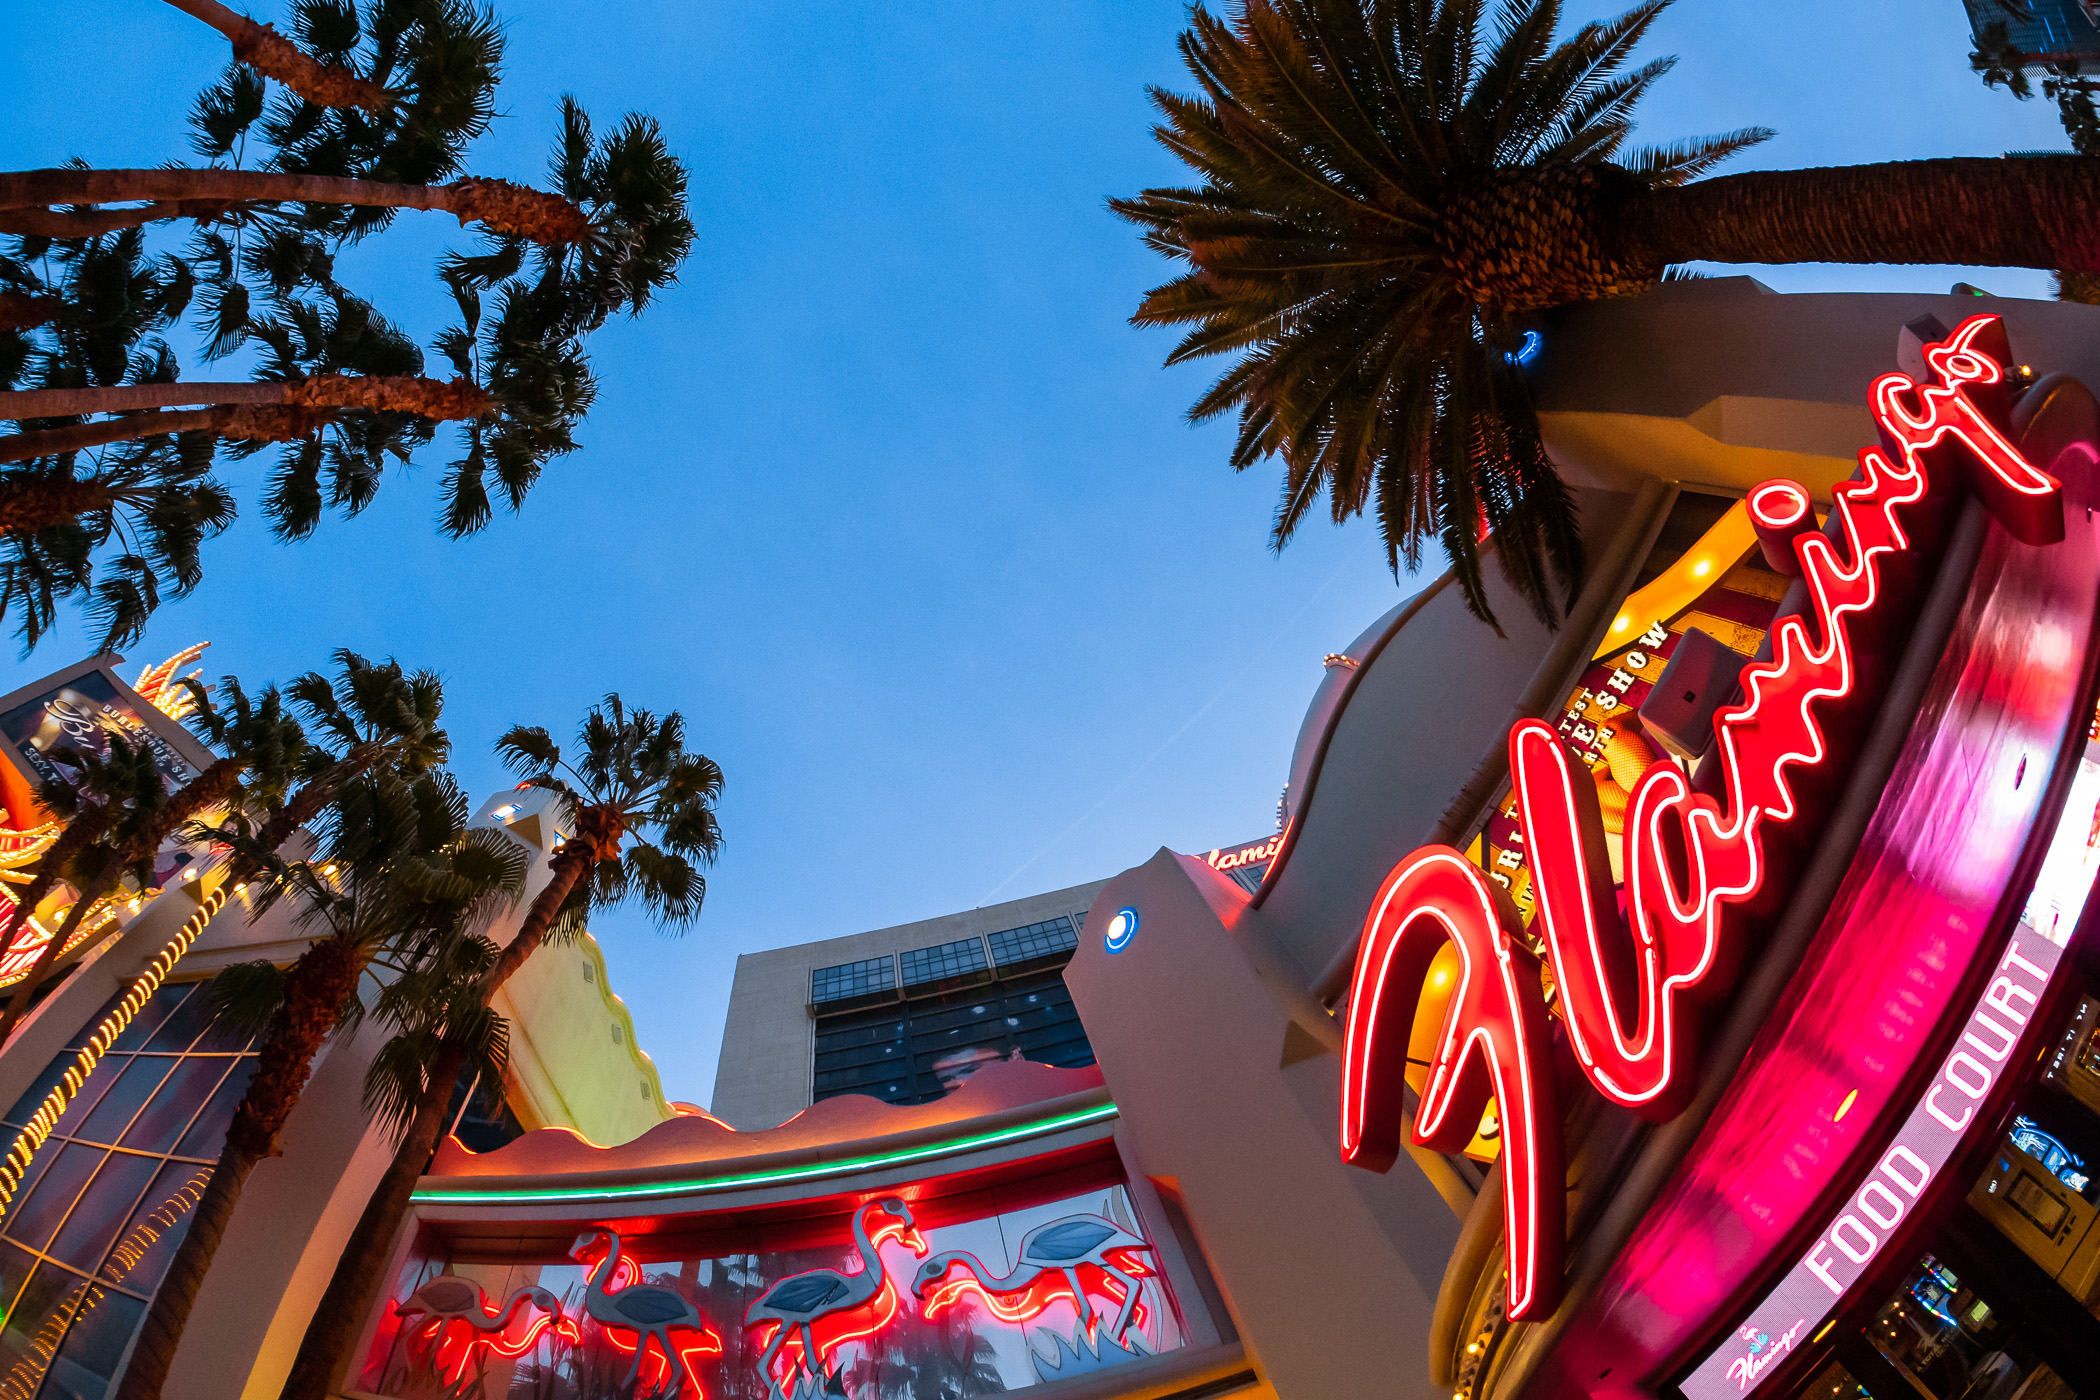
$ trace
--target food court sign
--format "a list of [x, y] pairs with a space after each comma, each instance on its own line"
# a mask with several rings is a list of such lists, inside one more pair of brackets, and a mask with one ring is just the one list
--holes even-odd
[[[1861, 660], [1901, 643], [1966, 490], [2021, 542], [2039, 546], [2063, 539], [2060, 483], [2026, 461], [2009, 439], [2009, 348], [2000, 318], [1979, 315], [1925, 349], [1928, 380], [1886, 374], [1870, 390], [1882, 447], [1863, 450], [1856, 478], [1834, 488], [1836, 531], [1819, 531], [1804, 486], [1768, 481], [1746, 501], [1769, 561], [1806, 583], [1807, 607], [1774, 623], [1772, 658], [1743, 667], [1740, 700], [1714, 716], [1719, 795], [1696, 790], [1676, 762], [1653, 763], [1632, 792], [1625, 832], [1624, 917], [1611, 875], [1594, 787], [1546, 723], [1526, 719], [1509, 733], [1512, 779], [1533, 877], [1537, 914], [1574, 1055], [1596, 1091], [1656, 1122], [1676, 1116], [1693, 1090], [1704, 1012], [1732, 983], [1750, 932], [1772, 913], [1813, 840], [1822, 803], [1838, 789], [1848, 745], [1880, 696]], [[1503, 1121], [1509, 1317], [1542, 1318], [1559, 1304], [1564, 1267], [1564, 1145], [1541, 972], [1508, 896], [1457, 849], [1429, 845], [1404, 858], [1383, 881], [1366, 918], [1348, 1008], [1340, 1132], [1343, 1159], [1382, 1172], [1398, 1158], [1409, 1034], [1431, 960], [1448, 941], [1461, 961], [1412, 1126], [1414, 1143], [1442, 1153], [1463, 1149], [1492, 1097]], [[1922, 1188], [1914, 1166], [1893, 1153], [1890, 1198]], [[1833, 1254], [1831, 1287], [1844, 1286]]]

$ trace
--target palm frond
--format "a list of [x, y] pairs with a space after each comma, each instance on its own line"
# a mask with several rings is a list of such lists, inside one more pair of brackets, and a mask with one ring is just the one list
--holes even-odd
[[1110, 211], [1138, 226], [1144, 243], [1190, 270], [1144, 297], [1132, 322], [1183, 328], [1168, 363], [1224, 355], [1232, 364], [1190, 408], [1195, 422], [1237, 412], [1232, 467], [1280, 457], [1283, 471], [1271, 542], [1284, 546], [1324, 496], [1336, 521], [1372, 513], [1395, 571], [1416, 566], [1426, 540], [1443, 546], [1470, 609], [1495, 623], [1480, 565], [1487, 538], [1509, 587], [1550, 627], [1583, 564], [1573, 499], [1545, 454], [1527, 379], [1512, 359], [1529, 307], [1554, 304], [1538, 290], [1568, 284], [1576, 295], [1613, 294], [1619, 271], [1566, 273], [1543, 241], [1525, 256], [1545, 261], [1539, 283], [1489, 295], [1476, 251], [1454, 221], [1466, 209], [1492, 230], [1528, 196], [1579, 201], [1588, 191], [1654, 188], [1690, 179], [1769, 135], [1759, 128], [1622, 155], [1637, 104], [1672, 66], [1667, 58], [1636, 66], [1633, 54], [1669, 3], [1650, 0], [1557, 40], [1559, 0], [1240, 0], [1224, 18], [1196, 6], [1178, 44], [1195, 93], [1153, 92], [1159, 142], [1191, 168], [1200, 183], [1110, 200]]

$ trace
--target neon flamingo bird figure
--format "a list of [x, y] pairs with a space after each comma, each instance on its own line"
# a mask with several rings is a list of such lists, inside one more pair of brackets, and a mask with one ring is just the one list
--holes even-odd
[[[550, 1327], [573, 1344], [577, 1337], [576, 1323], [565, 1317], [559, 1301], [546, 1289], [533, 1284], [517, 1289], [500, 1309], [493, 1310], [479, 1285], [458, 1275], [439, 1274], [394, 1308], [412, 1342], [436, 1343], [438, 1368], [452, 1373], [447, 1378], [455, 1383], [462, 1377], [477, 1345], [511, 1357], [525, 1354]], [[529, 1301], [546, 1315], [533, 1321], [522, 1339], [512, 1342], [505, 1336], [514, 1317]], [[443, 1352], [447, 1334], [463, 1322], [474, 1334], [448, 1369]]]
[[[672, 1289], [639, 1283], [615, 1289], [611, 1287], [625, 1263], [632, 1270], [632, 1262], [623, 1260], [619, 1234], [609, 1228], [597, 1227], [580, 1233], [569, 1254], [589, 1267], [583, 1306], [587, 1314], [603, 1327], [634, 1333], [634, 1362], [621, 1386], [634, 1384], [652, 1339], [656, 1342], [668, 1374], [674, 1366], [684, 1376], [672, 1392], [689, 1381], [696, 1396], [705, 1394], [687, 1356], [690, 1351], [720, 1351], [720, 1340], [694, 1306]], [[673, 1331], [700, 1333], [702, 1342], [682, 1349], [673, 1341]], [[588, 1259], [603, 1250], [594, 1267]]]
[[[1068, 1284], [1082, 1323], [1093, 1334], [1096, 1314], [1079, 1272], [1083, 1266], [1098, 1270], [1121, 1289], [1120, 1308], [1108, 1335], [1119, 1343], [1133, 1316], [1139, 1290], [1138, 1276], [1149, 1272], [1135, 1254], [1150, 1249], [1148, 1242], [1099, 1215], [1081, 1214], [1055, 1219], [1028, 1232], [1020, 1241], [1015, 1269], [1003, 1277], [993, 1277], [980, 1259], [966, 1251], [948, 1251], [928, 1259], [918, 1272], [912, 1289], [930, 1318], [969, 1289], [978, 1289], [989, 1302], [1006, 1302], [1020, 1295], [1020, 1306], [994, 1309], [1009, 1320], [1022, 1320], [1048, 1307], [1053, 1290], [1038, 1287], [1059, 1272]], [[967, 1271], [966, 1277], [943, 1282], [957, 1264]]]
[[[750, 1306], [743, 1324], [747, 1329], [771, 1325], [758, 1366], [777, 1398], [783, 1393], [771, 1367], [790, 1335], [800, 1330], [803, 1369], [813, 1378], [822, 1373], [823, 1360], [815, 1336], [816, 1323], [861, 1309], [883, 1297], [890, 1284], [877, 1248], [884, 1239], [894, 1238], [922, 1257], [927, 1248], [908, 1206], [900, 1198], [883, 1196], [854, 1212], [852, 1229], [863, 1267], [854, 1274], [823, 1267], [781, 1278]], [[866, 1217], [877, 1212], [891, 1217], [871, 1235]]]

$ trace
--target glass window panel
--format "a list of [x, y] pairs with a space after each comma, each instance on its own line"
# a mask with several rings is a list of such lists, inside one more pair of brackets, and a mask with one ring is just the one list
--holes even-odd
[[56, 1258], [86, 1272], [94, 1271], [161, 1163], [161, 1159], [118, 1153], [110, 1155], [75, 1205], [48, 1252]]
[[[190, 1054], [217, 1054], [232, 1055], [253, 1049], [259, 1036], [253, 1035], [242, 1035], [214, 1017], [190, 1049]], [[201, 993], [198, 998], [200, 1005], [206, 1000]]]
[[144, 1314], [145, 1303], [99, 1286], [90, 1286], [51, 1370], [42, 1396], [54, 1400], [58, 1397], [100, 1400], [116, 1375], [118, 1365]]
[[42, 1263], [21, 1293], [0, 1331], [0, 1365], [7, 1374], [21, 1373], [28, 1383], [18, 1388], [17, 1394], [29, 1393], [41, 1377], [81, 1294], [84, 1279], [49, 1263]]
[[905, 1045], [896, 1042], [827, 1053], [818, 1057], [817, 1064], [819, 1071], [835, 1070], [864, 1065], [900, 1062], [905, 1054]]
[[1, 1121], [18, 1128], [26, 1125], [51, 1089], [62, 1081], [74, 1058], [74, 1054], [66, 1053], [55, 1058], [21, 1096]]
[[886, 956], [812, 970], [811, 999], [813, 1003], [841, 1000], [893, 990], [895, 985], [892, 959]]
[[116, 1143], [139, 1110], [168, 1076], [177, 1062], [165, 1057], [146, 1055], [134, 1057], [114, 1080], [91, 1114], [71, 1135], [89, 1141], [108, 1144]]
[[1077, 934], [1071, 920], [1061, 917], [991, 934], [987, 939], [993, 961], [1003, 967], [1069, 954], [1077, 948]]
[[162, 1167], [131, 1217], [103, 1266], [102, 1277], [134, 1291], [149, 1294], [155, 1290], [189, 1226], [190, 1215], [213, 1169], [198, 1164], [171, 1162]]
[[102, 1149], [78, 1144], [66, 1144], [33, 1192], [6, 1219], [4, 1228], [8, 1235], [31, 1248], [42, 1250], [106, 1153]]
[[171, 1150], [224, 1075], [234, 1066], [230, 1060], [214, 1057], [189, 1057], [179, 1062], [123, 1136], [123, 1145], [141, 1152], [166, 1153]]
[[[1020, 1391], [1181, 1348], [1188, 1340], [1155, 1261], [1143, 1276], [1120, 1339], [1109, 1328], [1122, 1319], [1120, 1286], [1106, 1271], [1075, 1256], [1087, 1313], [1096, 1321], [1089, 1341], [1079, 1302], [1063, 1287], [1029, 1302], [1009, 1296], [1005, 1321], [974, 1291], [963, 1292], [931, 1320], [908, 1304], [872, 1334], [843, 1337], [825, 1359], [833, 1382], [802, 1372], [797, 1348], [784, 1352], [784, 1393], [898, 1397], [966, 1397]], [[851, 1219], [836, 1215], [820, 1220], [798, 1220], [770, 1240], [762, 1236], [731, 1257], [693, 1252], [667, 1235], [653, 1243], [638, 1231], [626, 1239], [629, 1257], [642, 1259], [640, 1285], [672, 1291], [714, 1324], [722, 1349], [695, 1357], [708, 1395], [757, 1396], [768, 1388], [756, 1372], [766, 1334], [736, 1326], [756, 1296], [786, 1277], [815, 1268], [861, 1267], [851, 1260]], [[418, 1400], [441, 1400], [445, 1382], [430, 1373], [428, 1342], [400, 1327], [393, 1308], [441, 1269], [462, 1276], [493, 1300], [536, 1284], [577, 1310], [585, 1286], [582, 1270], [562, 1253], [561, 1241], [525, 1247], [517, 1266], [464, 1264], [445, 1259], [441, 1246], [411, 1254], [374, 1307], [375, 1336], [352, 1370], [362, 1392]], [[971, 1206], [919, 1225], [931, 1254], [968, 1251], [993, 1278], [1021, 1272], [1015, 1250], [1031, 1230], [1068, 1223], [1067, 1249], [1105, 1243], [1095, 1221], [1126, 1232], [1141, 1257], [1150, 1251], [1122, 1185], [1105, 1181], [1086, 1191], [982, 1193]], [[546, 1340], [505, 1377], [491, 1356], [489, 1395], [574, 1400], [610, 1395], [631, 1362], [593, 1327], [575, 1347]], [[899, 1244], [884, 1244], [878, 1262], [899, 1294], [907, 1294], [921, 1260]], [[1085, 1383], [1109, 1389], [1097, 1375]], [[967, 1276], [960, 1265], [948, 1277]]]
[[207, 1017], [205, 1008], [206, 998], [202, 993], [202, 984], [187, 984], [178, 990], [188, 993], [175, 1005], [145, 1047], [151, 1051], [178, 1052], [188, 1049], [205, 1029]]
[[[188, 984], [164, 985], [143, 1005], [111, 1047], [116, 1051], [129, 1051], [142, 1049], [177, 1007], [190, 996], [199, 984]], [[95, 1025], [119, 1003], [121, 996], [109, 1004], [89, 1025]]]
[[901, 954], [902, 980], [906, 988], [987, 970], [983, 942], [980, 938], [972, 937], [930, 948], [909, 951]]
[[37, 1262], [34, 1256], [12, 1244], [0, 1243], [0, 1316], [5, 1316], [11, 1309], [17, 1293]]
[[100, 1100], [130, 1063], [130, 1056], [108, 1056], [95, 1067], [88, 1079], [57, 1120], [52, 1130], [53, 1136], [70, 1136], [96, 1107]]
[[848, 1026], [835, 1030], [827, 1029], [819, 1031], [815, 1038], [815, 1044], [819, 1053], [838, 1048], [868, 1045], [887, 1040], [898, 1040], [904, 1036], [905, 1024], [902, 1020], [889, 1019], [877, 1024], [862, 1026]]
[[[67, 1145], [63, 1140], [47, 1138], [38, 1148], [31, 1158], [21, 1177], [21, 1184], [14, 1197], [15, 1202], [24, 1201], [40, 1183], [40, 1177]], [[17, 1206], [11, 1203], [7, 1210], [7, 1215], [10, 1219]], [[4, 1221], [0, 1221], [0, 1227], [4, 1227]]]
[[240, 1060], [220, 1085], [207, 1106], [199, 1115], [176, 1148], [173, 1155], [216, 1160], [224, 1144], [225, 1133], [235, 1109], [244, 1093], [256, 1062], [253, 1055]]

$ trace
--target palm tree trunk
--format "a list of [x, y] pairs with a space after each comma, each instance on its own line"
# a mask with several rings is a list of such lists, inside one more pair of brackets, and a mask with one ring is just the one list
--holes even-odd
[[[437, 1147], [453, 1091], [466, 1057], [462, 1048], [446, 1042], [432, 1066], [418, 1111], [343, 1251], [336, 1270], [307, 1331], [280, 1400], [327, 1400], [376, 1296], [395, 1235], [410, 1206], [415, 1185]], [[485, 1003], [539, 946], [578, 881], [595, 864], [590, 852], [564, 844], [551, 861], [548, 883], [540, 890], [518, 931], [481, 983]]]
[[[315, 1056], [340, 1019], [343, 1004], [355, 990], [365, 962], [354, 939], [334, 935], [310, 946], [286, 975], [282, 998], [265, 1035], [255, 1072], [233, 1116], [219, 1163], [189, 1234], [184, 1238], [148, 1311], [131, 1363], [117, 1392], [118, 1400], [158, 1400], [188, 1317], [249, 1173], [259, 1161], [280, 1151], [279, 1136], [307, 1083]], [[218, 1198], [210, 1229], [206, 1227], [205, 1204]]]
[[572, 850], [569, 843], [564, 843], [564, 848], [557, 851], [551, 862], [548, 882], [538, 894], [515, 936], [502, 950], [495, 964], [482, 979], [482, 999], [485, 1004], [540, 945], [577, 883], [595, 864], [593, 857], [583, 850]]
[[60, 297], [16, 292], [0, 292], [0, 332], [33, 328], [55, 319], [64, 307]]
[[40, 859], [36, 874], [28, 885], [14, 895], [17, 903], [0, 946], [10, 952], [22, 924], [61, 878], [61, 871], [77, 853], [98, 839], [110, 820], [111, 814], [106, 805], [91, 805], [74, 817]]
[[[177, 1347], [184, 1324], [211, 1261], [232, 1218], [238, 1199], [260, 1156], [237, 1147], [230, 1133], [203, 1192], [191, 1214], [189, 1229], [170, 1264], [144, 1322], [119, 1394], [123, 1398], [158, 1396]], [[163, 1300], [180, 1300], [179, 1306], [163, 1307]]]
[[[143, 385], [90, 389], [0, 392], [0, 416], [21, 420], [91, 413], [121, 413], [118, 418], [0, 437], [0, 463], [27, 460], [119, 441], [199, 429], [224, 437], [263, 441], [288, 441], [303, 438], [344, 410], [359, 409], [411, 413], [440, 422], [482, 417], [494, 411], [494, 400], [465, 378], [446, 382], [410, 376], [318, 376], [304, 381], [277, 383]], [[14, 489], [0, 490], [0, 520], [20, 520], [4, 527], [18, 532], [42, 528], [72, 515], [52, 516], [51, 483], [32, 481], [23, 484], [30, 506], [13, 506]], [[172, 412], [152, 410], [153, 401], [218, 404], [212, 408]], [[96, 508], [95, 492], [86, 489], [81, 510]], [[52, 403], [82, 405], [107, 404], [111, 407], [51, 407]], [[137, 400], [149, 406], [142, 412], [128, 406]], [[89, 482], [57, 484], [92, 488]]]
[[241, 204], [292, 202], [446, 211], [465, 224], [477, 221], [496, 233], [523, 237], [550, 247], [582, 242], [591, 228], [580, 208], [560, 196], [498, 179], [467, 177], [442, 186], [412, 185], [308, 174], [204, 168], [88, 170], [57, 168], [0, 174], [0, 232], [80, 237], [109, 228], [49, 233], [48, 224], [71, 217], [55, 207], [148, 200], [147, 209], [98, 211], [87, 218], [117, 217], [116, 227], [131, 227], [160, 218], [202, 215], [155, 207], [189, 204], [221, 209]]
[[174, 406], [209, 405], [279, 406], [338, 409], [351, 408], [410, 413], [440, 420], [479, 416], [495, 409], [491, 395], [463, 377], [449, 382], [414, 376], [317, 375], [303, 380], [276, 382], [189, 382], [0, 392], [0, 419], [24, 420], [134, 411]]
[[236, 58], [280, 83], [311, 103], [326, 107], [354, 107], [378, 114], [391, 104], [394, 95], [382, 86], [361, 78], [347, 68], [320, 64], [275, 30], [211, 0], [167, 0], [172, 5], [216, 29], [230, 40]]
[[2100, 271], [2100, 160], [2070, 155], [2030, 157], [1956, 158], [1802, 170], [1749, 172], [1706, 179], [1678, 187], [1627, 195], [1612, 221], [1621, 261], [1665, 263], [1704, 260], [1726, 263], [1826, 262], [1996, 265]]
[[424, 1098], [342, 1253], [328, 1289], [314, 1314], [279, 1400], [328, 1400], [361, 1329], [367, 1313], [384, 1280], [382, 1276], [395, 1234], [411, 1203], [411, 1196], [446, 1127], [451, 1096], [467, 1056], [462, 1048], [447, 1043], [433, 1062]]
[[14, 995], [0, 1019], [0, 1047], [4, 1045], [29, 1006], [31, 997], [44, 981], [72, 932], [91, 904], [102, 899], [125, 870], [155, 857], [163, 844], [184, 822], [227, 801], [247, 764], [241, 760], [221, 756], [168, 798], [145, 826], [133, 836], [124, 849], [113, 854], [101, 876], [91, 882], [92, 889], [85, 889]]

